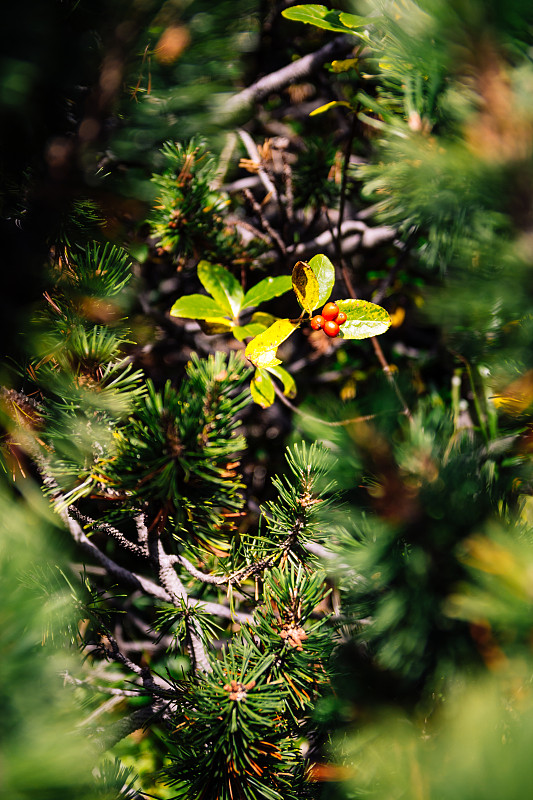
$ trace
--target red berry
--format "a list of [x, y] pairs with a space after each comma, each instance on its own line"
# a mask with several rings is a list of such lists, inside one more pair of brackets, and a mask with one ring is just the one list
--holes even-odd
[[335, 320], [336, 321], [338, 325], [340, 325], [344, 324], [347, 320], [347, 316], [345, 312], [341, 311], [340, 311], [337, 316]]
[[323, 327], [324, 323], [324, 317], [320, 315], [317, 315], [312, 318], [310, 322], [311, 326], [314, 330], [319, 330]]
[[336, 321], [330, 320], [326, 320], [323, 325], [323, 329], [327, 336], [333, 338], [339, 335], [340, 330], [339, 326]]
[[336, 319], [339, 311], [337, 304], [333, 302], [328, 302], [324, 307], [322, 311], [322, 315], [325, 320], [329, 320], [331, 321]]

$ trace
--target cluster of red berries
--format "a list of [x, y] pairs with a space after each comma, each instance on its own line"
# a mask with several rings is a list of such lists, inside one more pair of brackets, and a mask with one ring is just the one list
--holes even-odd
[[339, 326], [344, 324], [347, 320], [347, 314], [339, 310], [336, 302], [328, 302], [324, 307], [321, 315], [317, 315], [312, 318], [310, 322], [311, 326], [314, 330], [318, 330], [322, 329], [329, 337], [334, 338], [339, 335], [340, 330]]

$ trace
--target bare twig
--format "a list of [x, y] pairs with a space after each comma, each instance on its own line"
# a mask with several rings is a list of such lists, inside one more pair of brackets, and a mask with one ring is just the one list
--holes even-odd
[[[341, 225], [340, 231], [343, 254], [349, 254], [361, 247], [370, 249], [386, 242], [393, 240], [396, 236], [396, 231], [388, 226], [369, 227], [362, 220], [346, 220]], [[336, 251], [335, 241], [336, 235], [332, 224], [330, 229], [323, 232], [310, 241], [300, 243], [293, 249], [288, 251], [303, 259], [312, 253], [323, 252], [328, 255], [333, 255]]]
[[125, 549], [136, 555], [144, 558], [148, 558], [148, 553], [143, 547], [136, 544], [125, 537], [124, 534], [114, 527], [107, 523], [102, 521], [98, 521], [80, 513], [74, 506], [71, 506], [68, 511], [80, 521], [85, 523], [94, 529], [99, 530], [109, 535]]
[[[151, 557], [157, 569], [161, 582], [171, 597], [174, 605], [179, 606], [183, 604], [187, 607], [191, 605], [187, 591], [174, 570], [170, 557], [165, 551], [158, 532], [154, 529], [149, 535], [148, 544]], [[192, 619], [191, 624], [187, 629], [191, 655], [195, 668], [207, 672], [213, 671], [202, 641], [202, 633], [198, 619]]]
[[[99, 550], [88, 538], [83, 531], [79, 523], [66, 510], [59, 512], [75, 542], [89, 555], [99, 562], [109, 575], [113, 576], [118, 580], [137, 589], [148, 595], [169, 603], [173, 603], [172, 596], [165, 589], [149, 579], [135, 573], [119, 565]], [[252, 620], [250, 615], [234, 611], [228, 607], [219, 603], [203, 601], [196, 598], [188, 598], [191, 606], [201, 606], [209, 613], [225, 618], [241, 622]]]
[[325, 63], [349, 52], [354, 46], [354, 38], [349, 35], [341, 35], [314, 53], [306, 56], [262, 78], [233, 97], [226, 106], [226, 111], [230, 116], [249, 108], [252, 104], [260, 102], [273, 93], [283, 89], [292, 83], [300, 81], [309, 77]]
[[255, 199], [249, 190], [245, 190], [244, 194], [251, 205], [254, 211], [257, 215], [264, 229], [271, 238], [272, 243], [276, 246], [281, 256], [286, 256], [286, 247], [280, 236], [272, 227], [266, 218], [259, 203]]
[[[140, 728], [145, 728], [151, 721], [155, 721], [161, 719], [165, 720], [165, 704], [160, 702], [156, 702], [151, 705], [142, 707], [131, 714], [104, 728], [100, 728], [95, 731], [98, 735], [97, 743], [105, 750], [110, 749], [119, 741]], [[117, 698], [110, 698], [109, 702], [113, 699], [117, 703]]]
[[285, 189], [286, 201], [286, 212], [289, 223], [294, 223], [294, 195], [292, 175], [292, 170], [285, 154], [282, 152], [283, 173], [283, 177]]
[[277, 188], [267, 173], [264, 167], [263, 162], [256, 145], [250, 134], [246, 130], [239, 129], [238, 133], [247, 151], [250, 158], [257, 166], [257, 173], [268, 195], [272, 195], [277, 197]]
[[75, 542], [89, 555], [99, 562], [109, 574], [121, 581], [140, 590], [144, 593], [167, 602], [171, 602], [171, 597], [167, 591], [154, 582], [119, 565], [101, 551], [86, 535], [77, 520], [70, 514], [68, 509], [62, 509], [59, 513], [69, 530]]
[[127, 690], [114, 687], [100, 685], [92, 683], [88, 680], [79, 679], [71, 675], [68, 671], [63, 671], [61, 675], [66, 683], [76, 686], [87, 688], [93, 691], [111, 695], [119, 698], [130, 697], [136, 697], [143, 696], [143, 690], [141, 687], [137, 690]]
[[[377, 417], [377, 414], [365, 415], [333, 422], [327, 421], [324, 420], [300, 409], [289, 401], [288, 399], [277, 386], [273, 383], [275, 393], [281, 401], [283, 403], [294, 412], [308, 419], [329, 427], [340, 427], [360, 423], [371, 420]], [[381, 412], [382, 416], [385, 412]]]
[[341, 235], [341, 229], [345, 211], [348, 170], [349, 163], [358, 120], [356, 114], [352, 112], [352, 116], [343, 166], [340, 195], [339, 214], [336, 239], [340, 251]]
[[169, 563], [174, 564], [179, 563], [194, 577], [201, 582], [216, 585], [223, 585], [228, 583], [229, 576], [217, 576], [204, 573], [199, 570], [187, 559], [181, 555], [169, 555]]

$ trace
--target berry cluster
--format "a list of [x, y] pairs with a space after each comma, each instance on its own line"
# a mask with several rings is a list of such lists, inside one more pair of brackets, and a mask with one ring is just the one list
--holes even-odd
[[311, 326], [314, 330], [318, 330], [322, 329], [329, 337], [334, 338], [339, 335], [340, 330], [339, 326], [344, 324], [347, 320], [347, 315], [339, 309], [335, 302], [328, 302], [324, 307], [321, 315], [317, 315], [312, 318], [310, 322]]

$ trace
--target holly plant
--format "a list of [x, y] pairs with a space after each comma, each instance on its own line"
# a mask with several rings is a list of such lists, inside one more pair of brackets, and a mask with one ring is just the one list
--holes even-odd
[[[317, 254], [309, 262], [297, 261], [291, 276], [267, 277], [245, 293], [237, 280], [225, 267], [201, 261], [198, 266], [198, 278], [211, 296], [196, 294], [180, 297], [171, 308], [171, 315], [184, 318], [196, 319], [207, 334], [231, 332], [241, 343], [250, 338], [244, 354], [255, 367], [255, 373], [250, 386], [252, 397], [260, 406], [267, 407], [274, 402], [275, 392], [272, 376], [281, 381], [285, 395], [292, 397], [296, 394], [296, 385], [290, 373], [280, 366], [282, 362], [276, 356], [278, 347], [307, 320], [314, 330], [322, 330], [329, 338], [363, 339], [383, 334], [392, 322], [385, 309], [373, 303], [351, 298], [328, 303], [335, 281], [335, 267], [325, 255]], [[241, 317], [261, 303], [286, 293], [292, 287], [302, 311], [297, 319], [277, 318], [265, 313], [254, 312], [247, 324], [241, 325]], [[313, 312], [322, 306], [322, 313], [313, 316]]]

